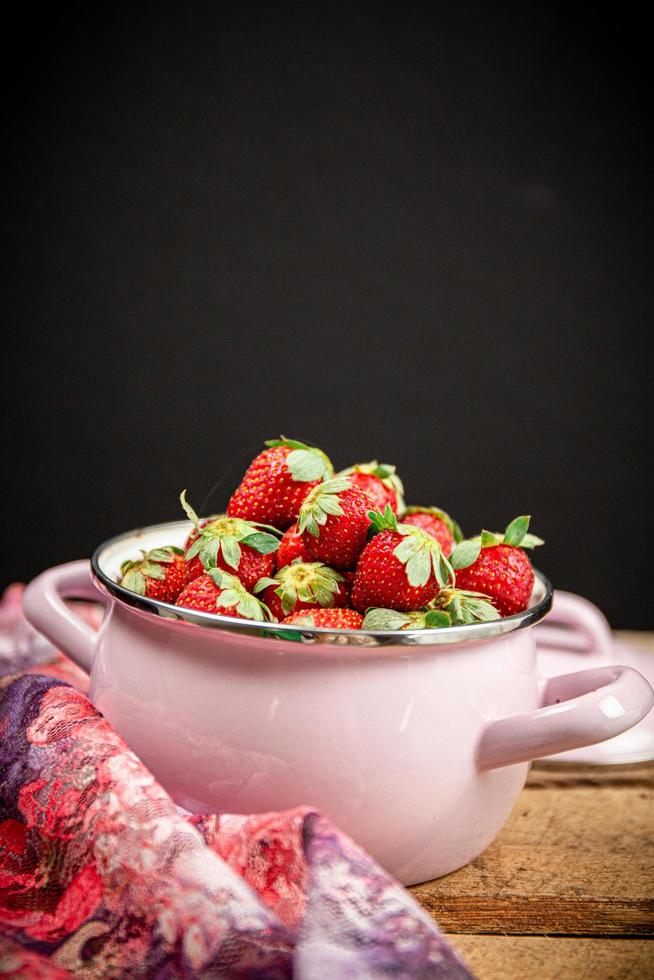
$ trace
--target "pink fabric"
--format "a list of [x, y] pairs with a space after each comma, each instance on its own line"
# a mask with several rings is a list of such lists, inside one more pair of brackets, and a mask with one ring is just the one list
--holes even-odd
[[[50, 649], [50, 663], [28, 666], [30, 650], [43, 661], [44, 647], [21, 618], [19, 589], [13, 586], [0, 606], [0, 635], [6, 668], [12, 641], [23, 672], [0, 681], [0, 976], [24, 977], [277, 978], [296, 976], [308, 980], [374, 977], [471, 977], [429, 918], [402, 887], [390, 879], [365, 852], [318, 814], [306, 808], [248, 816], [214, 814], [192, 818], [180, 810], [82, 692], [87, 679], [61, 655]], [[98, 621], [94, 609], [81, 607], [83, 616]]]

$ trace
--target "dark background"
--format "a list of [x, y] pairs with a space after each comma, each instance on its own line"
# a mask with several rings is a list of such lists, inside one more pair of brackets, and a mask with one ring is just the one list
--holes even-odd
[[5, 37], [5, 244], [4, 364], [5, 494], [0, 585], [30, 577], [48, 565], [87, 555], [99, 541], [135, 525], [176, 517], [183, 486], [197, 505], [235, 458], [232, 485], [259, 442], [280, 432], [317, 442], [341, 465], [375, 456], [398, 464], [412, 500], [451, 509], [470, 533], [531, 511], [534, 531], [548, 540], [537, 561], [559, 587], [579, 592], [601, 605], [615, 626], [652, 627], [646, 452], [650, 370], [642, 351], [652, 302], [650, 233], [651, 173], [645, 81], [646, 25], [624, 6], [618, 23], [567, 5], [154, 4], [61, 6], [39, 17], [30, 9]]

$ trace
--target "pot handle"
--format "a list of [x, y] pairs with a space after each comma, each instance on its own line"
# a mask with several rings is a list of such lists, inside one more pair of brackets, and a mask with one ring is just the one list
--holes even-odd
[[[560, 649], [569, 652], [598, 655], [606, 662], [610, 663], [613, 653], [613, 636], [608, 622], [600, 610], [590, 601], [572, 593], [559, 590], [554, 591], [552, 608], [545, 623], [538, 624], [533, 630], [538, 647], [553, 650]], [[561, 626], [569, 628], [560, 630]]]
[[74, 613], [64, 602], [63, 598], [85, 598], [108, 605], [110, 600], [93, 583], [90, 573], [90, 563], [86, 560], [79, 560], [54, 567], [40, 574], [26, 587], [23, 598], [23, 609], [26, 618], [35, 628], [73, 660], [76, 664], [88, 673], [91, 669], [98, 633]]
[[654, 703], [654, 691], [642, 675], [634, 669], [623, 666], [607, 666], [554, 677], [547, 681], [544, 690], [544, 706], [533, 711], [492, 721], [485, 726], [478, 745], [477, 758], [478, 766], [482, 771], [516, 764], [604, 741], [622, 733], [637, 724], [647, 713]]

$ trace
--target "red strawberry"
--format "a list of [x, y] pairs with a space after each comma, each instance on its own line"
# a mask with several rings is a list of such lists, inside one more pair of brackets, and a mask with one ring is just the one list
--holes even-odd
[[249, 466], [241, 482], [228, 503], [227, 512], [229, 516], [269, 524], [284, 530], [297, 519], [301, 504], [311, 489], [333, 474], [333, 468], [328, 458], [322, 451], [299, 442], [282, 437], [278, 440], [270, 440], [266, 442], [267, 449], [260, 453]]
[[483, 531], [480, 538], [462, 542], [452, 554], [452, 564], [456, 572], [456, 587], [483, 593], [490, 598], [503, 617], [513, 615], [527, 608], [532, 592], [535, 578], [533, 568], [524, 548], [532, 548], [543, 543], [541, 539], [527, 533], [530, 517], [524, 516], [517, 518], [508, 525], [504, 535]]
[[411, 506], [407, 508], [402, 518], [403, 523], [422, 528], [439, 542], [445, 556], [449, 557], [455, 545], [463, 539], [463, 535], [459, 526], [446, 512], [434, 507]]
[[269, 612], [259, 600], [247, 592], [242, 583], [237, 577], [217, 569], [213, 569], [207, 574], [203, 575], [189, 583], [177, 598], [176, 605], [196, 611], [206, 612], [257, 621], [264, 621], [270, 618]]
[[274, 555], [279, 543], [278, 538], [250, 522], [224, 516], [220, 516], [201, 522], [193, 509], [187, 501], [184, 490], [180, 498], [185, 511], [195, 527], [187, 539], [186, 546], [186, 557], [188, 564], [188, 581], [192, 580], [212, 568], [216, 567], [237, 575], [247, 590], [251, 590], [262, 577], [271, 575], [274, 568]]
[[262, 593], [261, 597], [276, 618], [281, 620], [286, 616], [301, 609], [345, 606], [348, 600], [349, 590], [342, 575], [320, 562], [296, 562], [279, 569], [274, 578], [264, 577], [253, 590], [256, 594]]
[[401, 612], [391, 609], [373, 608], [368, 610], [364, 619], [363, 628], [374, 631], [404, 630], [439, 628], [496, 620], [500, 617], [498, 611], [486, 597], [478, 593], [451, 588], [442, 588], [427, 608], [419, 611]]
[[364, 549], [359, 559], [351, 594], [352, 605], [362, 612], [371, 607], [379, 607], [403, 611], [419, 610], [433, 599], [441, 587], [455, 576], [437, 541], [421, 529], [399, 523], [388, 506], [384, 513], [371, 514], [374, 535]]
[[302, 505], [298, 521], [298, 529], [307, 548], [314, 557], [338, 569], [353, 569], [366, 542], [370, 519], [368, 515], [373, 508], [371, 501], [367, 494], [352, 485], [349, 480], [341, 477], [330, 480], [316, 487], [310, 492]]
[[402, 482], [396, 471], [396, 466], [389, 464], [380, 464], [374, 460], [368, 463], [359, 463], [342, 471], [336, 476], [348, 478], [352, 484], [367, 493], [374, 505], [374, 509], [382, 512], [388, 504], [394, 513], [402, 513], [404, 509], [404, 490]]
[[187, 579], [187, 569], [183, 550], [172, 546], [166, 546], [142, 553], [143, 557], [137, 560], [129, 560], [122, 563], [120, 584], [127, 589], [140, 595], [170, 603], [174, 602], [186, 583]]
[[[208, 525], [213, 521], [225, 515], [215, 515], [209, 518], [200, 521], [200, 530], [196, 527], [188, 534], [184, 544], [184, 553], [186, 555], [199, 536], [201, 529]], [[191, 581], [196, 578], [205, 573], [205, 569], [199, 557], [200, 556], [196, 556], [190, 559], [186, 558], [187, 564], [187, 581]]]
[[323, 608], [293, 613], [282, 621], [286, 625], [302, 626], [310, 628], [320, 628], [354, 630], [362, 628], [363, 618], [359, 612], [349, 608], [341, 608], [327, 609]]
[[277, 551], [275, 557], [276, 568], [279, 569], [297, 560], [305, 562], [311, 562], [314, 558], [304, 543], [297, 529], [297, 522], [288, 528], [282, 537]]

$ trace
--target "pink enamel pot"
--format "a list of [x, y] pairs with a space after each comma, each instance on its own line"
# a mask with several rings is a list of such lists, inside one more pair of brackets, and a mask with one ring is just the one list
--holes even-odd
[[[25, 614], [32, 624], [90, 673], [90, 697], [181, 806], [196, 812], [254, 813], [310, 804], [328, 816], [406, 885], [421, 882], [453, 871], [481, 854], [500, 830], [522, 789], [531, 760], [611, 738], [635, 725], [653, 705], [654, 692], [637, 671], [619, 665], [581, 671], [539, 683], [533, 627], [551, 608], [550, 584], [538, 574], [531, 607], [522, 614], [494, 622], [438, 630], [379, 633], [282, 627], [193, 612], [136, 596], [115, 584], [122, 560], [157, 545], [182, 544], [191, 525], [177, 521], [126, 534], [101, 546], [92, 558], [44, 571], [25, 591]], [[62, 600], [82, 596], [104, 602], [107, 611], [98, 634], [75, 616]]]

